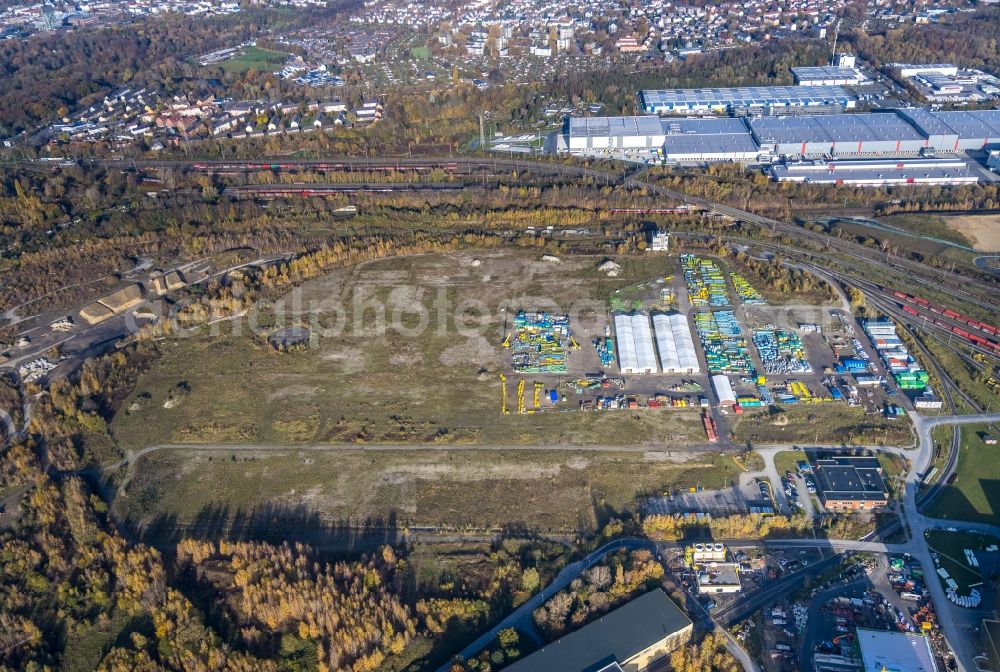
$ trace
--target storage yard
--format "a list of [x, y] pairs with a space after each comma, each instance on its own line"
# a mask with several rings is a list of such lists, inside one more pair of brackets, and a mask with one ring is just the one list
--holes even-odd
[[[418, 335], [390, 328], [376, 337], [366, 331], [379, 320], [366, 308], [365, 322], [337, 335], [324, 335], [325, 319], [311, 314], [295, 327], [308, 335], [309, 348], [274, 359], [243, 338], [172, 341], [151, 376], [174, 386], [181, 380], [170, 372], [190, 369], [190, 361], [206, 362], [206, 378], [185, 377], [190, 391], [179, 404], [171, 404], [169, 416], [153, 410], [169, 399], [169, 390], [150, 390], [134, 411], [116, 420], [116, 433], [123, 444], [269, 442], [407, 442], [462, 443], [643, 445], [672, 440], [681, 445], [729, 438], [723, 415], [752, 409], [839, 400], [878, 414], [893, 378], [866, 389], [863, 380], [877, 377], [873, 362], [851, 329], [852, 318], [840, 314], [845, 329], [813, 328], [814, 310], [765, 305], [756, 288], [718, 259], [696, 255], [617, 258], [618, 277], [606, 275], [607, 259], [580, 257], [544, 261], [527, 252], [483, 252], [481, 256], [445, 254], [367, 264], [304, 285], [304, 299], [362, 293], [389, 315], [427, 305], [429, 294], [420, 287], [445, 288], [458, 306], [472, 297], [496, 307], [485, 327], [472, 334], [427, 329]], [[222, 390], [212, 382], [211, 370], [237, 358], [247, 373]], [[577, 302], [604, 304], [605, 310], [579, 315], [569, 312]], [[496, 277], [514, 278], [512, 286], [484, 281]], [[431, 317], [431, 324], [447, 323], [453, 316]], [[272, 383], [260, 386], [261, 375]]]
[[514, 319], [514, 333], [513, 342], [509, 344], [513, 352], [512, 365], [515, 373], [567, 373], [567, 359], [572, 341], [569, 316], [554, 316], [547, 313], [529, 313], [519, 312]]
[[[942, 161], [931, 161], [933, 152], [952, 153], [980, 150], [1000, 143], [1000, 110], [956, 111], [933, 111], [923, 108], [899, 108], [892, 111], [778, 116], [682, 118], [650, 116], [568, 118], [556, 147], [572, 154], [666, 163], [731, 161], [749, 164], [770, 164], [783, 160], [819, 159], [823, 163], [793, 164], [785, 171], [773, 175], [776, 179], [830, 181], [866, 186], [872, 184], [959, 184], [977, 181], [986, 175], [970, 168], [964, 158], [944, 157]], [[924, 161], [902, 165], [833, 162], [833, 158], [897, 158]], [[811, 87], [789, 87], [797, 91]]]

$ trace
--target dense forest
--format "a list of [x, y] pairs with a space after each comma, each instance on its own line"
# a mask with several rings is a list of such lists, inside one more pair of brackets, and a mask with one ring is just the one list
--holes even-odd
[[853, 47], [859, 55], [877, 66], [895, 63], [954, 63], [961, 67], [982, 69], [997, 75], [1000, 70], [1000, 48], [998, 28], [1000, 24], [1000, 8], [984, 4], [973, 13], [958, 13], [941, 22], [932, 24], [908, 24], [870, 35], [859, 29], [845, 35], [845, 42]]

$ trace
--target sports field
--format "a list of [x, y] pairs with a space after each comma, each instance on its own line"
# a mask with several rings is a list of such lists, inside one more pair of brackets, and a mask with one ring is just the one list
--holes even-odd
[[288, 56], [288, 53], [253, 46], [242, 48], [240, 53], [218, 64], [225, 72], [244, 72], [252, 69], [261, 72], [268, 72], [280, 68]]

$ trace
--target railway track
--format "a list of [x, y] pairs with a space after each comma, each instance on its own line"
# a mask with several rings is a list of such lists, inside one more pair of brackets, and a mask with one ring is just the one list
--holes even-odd
[[[865, 263], [900, 269], [937, 287], [945, 287], [982, 307], [994, 310], [1000, 307], [1000, 297], [994, 286], [944, 270], [929, 271], [925, 264], [907, 259], [885, 256], [854, 242], [811, 231], [795, 225], [687, 194], [639, 178], [645, 170], [618, 173], [577, 165], [566, 165], [553, 161], [448, 156], [416, 158], [379, 158], [283, 159], [248, 161], [218, 160], [156, 160], [139, 159], [85, 160], [81, 164], [123, 169], [147, 169], [180, 168], [210, 172], [233, 171], [276, 171], [315, 170], [428, 172], [438, 170], [454, 173], [467, 173], [482, 169], [528, 171], [541, 174], [593, 179], [597, 183], [624, 185], [629, 188], [642, 189], [689, 206], [695, 206], [737, 220], [768, 228], [774, 232], [809, 241]], [[39, 167], [39, 162], [24, 162], [32, 167]]]

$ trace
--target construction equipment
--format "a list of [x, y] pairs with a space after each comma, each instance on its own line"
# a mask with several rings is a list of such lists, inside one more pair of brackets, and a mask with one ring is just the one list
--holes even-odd
[[577, 342], [574, 337], [570, 336], [570, 344], [573, 349], [580, 349], [581, 346]]
[[517, 390], [517, 414], [525, 414], [525, 401], [524, 397], [525, 383], [525, 379], [520, 379]]
[[502, 373], [500, 373], [501, 389], [501, 408], [503, 416], [508, 414], [507, 401], [507, 393], [506, 376]]
[[503, 348], [509, 348], [511, 344], [511, 334], [509, 331], [505, 336], [501, 344]]
[[543, 389], [543, 384], [539, 382], [535, 382], [533, 391], [534, 393], [534, 407], [536, 410], [540, 408], [540, 396]]

